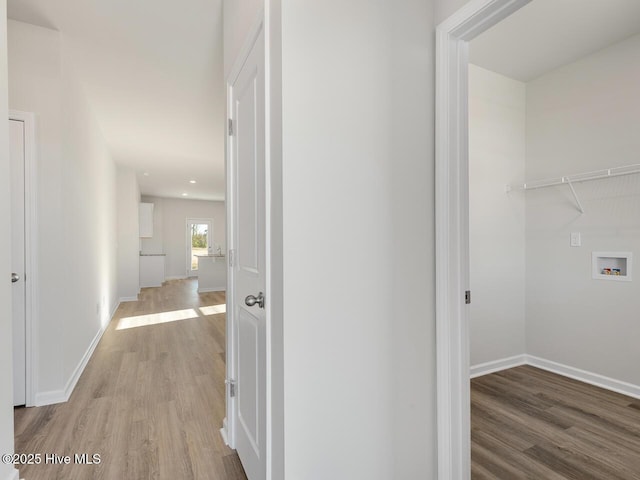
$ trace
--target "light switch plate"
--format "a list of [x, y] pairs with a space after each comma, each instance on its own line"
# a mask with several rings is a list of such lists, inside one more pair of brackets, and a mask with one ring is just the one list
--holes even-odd
[[570, 245], [573, 247], [580, 247], [581, 245], [581, 236], [580, 232], [572, 232], [570, 236]]

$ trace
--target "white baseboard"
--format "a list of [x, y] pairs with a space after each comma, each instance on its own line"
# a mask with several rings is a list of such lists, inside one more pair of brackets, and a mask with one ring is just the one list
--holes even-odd
[[36, 393], [34, 400], [34, 406], [38, 407], [48, 405], [66, 402], [68, 400], [65, 396], [64, 390], [53, 390], [49, 391], [40, 392]]
[[198, 293], [216, 292], [221, 291], [226, 291], [226, 286], [222, 286], [222, 287], [199, 288], [197, 289]]
[[70, 397], [73, 390], [99, 342], [106, 329], [107, 328], [100, 328], [88, 348], [81, 360], [74, 371], [65, 388], [65, 394], [68, 401], [69, 396]]
[[226, 416], [223, 420], [223, 425], [220, 429], [219, 431], [225, 445], [229, 446], [227, 425], [227, 421]]
[[118, 300], [112, 308], [110, 313], [109, 322], [110, 323], [113, 318], [114, 318], [115, 314], [121, 303], [121, 300]]
[[506, 358], [475, 365], [470, 367], [470, 377], [474, 378], [507, 369], [526, 364], [526, 355], [522, 354]]
[[15, 468], [9, 472], [7, 477], [6, 478], [5, 476], [6, 480], [19, 480], [19, 471]]
[[35, 406], [41, 406], [64, 402], [68, 401], [80, 377], [92, 355], [106, 329], [107, 328], [100, 328], [71, 376], [67, 382], [64, 390], [57, 390], [37, 393], [35, 397]]
[[589, 384], [635, 398], [640, 399], [640, 386], [614, 379], [605, 376], [555, 362], [530, 355], [526, 355], [527, 359], [527, 364], [542, 369]]
[[580, 369], [530, 355], [524, 354], [475, 365], [470, 368], [470, 377], [473, 378], [526, 364], [535, 367], [589, 384], [635, 398], [640, 399], [640, 386], [632, 384]]
[[[138, 297], [137, 295], [135, 296], [125, 297], [121, 297], [118, 302], [118, 307], [120, 303], [127, 302], [138, 301]], [[117, 310], [117, 305], [116, 308]], [[115, 309], [114, 312], [115, 314]]]

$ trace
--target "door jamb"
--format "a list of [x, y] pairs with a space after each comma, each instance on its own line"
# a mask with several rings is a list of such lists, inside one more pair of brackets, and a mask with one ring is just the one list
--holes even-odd
[[37, 368], [38, 362], [37, 349], [38, 329], [38, 271], [37, 254], [38, 250], [37, 235], [38, 227], [37, 206], [37, 174], [36, 151], [36, 118], [34, 113], [15, 110], [9, 110], [9, 120], [20, 121], [24, 123], [25, 187], [25, 292], [26, 298], [25, 307], [25, 334], [26, 376], [25, 380], [26, 390], [26, 406], [34, 406], [37, 388], [38, 372]]
[[468, 42], [532, 0], [472, 0], [436, 28], [436, 299], [438, 480], [465, 480], [470, 478], [470, 401], [468, 308], [464, 302], [464, 291], [469, 289], [468, 170]]

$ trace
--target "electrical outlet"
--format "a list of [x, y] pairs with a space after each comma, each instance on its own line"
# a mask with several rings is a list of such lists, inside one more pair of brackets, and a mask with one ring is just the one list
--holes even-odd
[[581, 236], [580, 232], [572, 232], [570, 236], [570, 243], [571, 247], [580, 247], [581, 245]]

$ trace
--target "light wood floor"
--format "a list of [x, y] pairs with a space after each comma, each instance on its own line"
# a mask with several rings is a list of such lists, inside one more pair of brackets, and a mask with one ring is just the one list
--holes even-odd
[[[21, 478], [32, 480], [112, 479], [116, 480], [175, 479], [247, 480], [236, 453], [224, 445], [219, 432], [225, 412], [225, 313], [205, 315], [197, 308], [225, 304], [224, 293], [198, 294], [195, 280], [168, 281], [162, 288], [142, 289], [141, 301], [122, 304], [101, 340], [68, 402], [45, 407], [15, 409], [16, 452], [67, 455], [78, 453], [100, 454], [100, 465], [37, 465], [20, 467]], [[195, 318], [117, 330], [121, 318], [184, 310], [183, 315]], [[157, 320], [151, 316], [133, 321]]]
[[471, 383], [472, 447], [472, 480], [498, 479], [505, 480], [529, 479], [536, 480], [593, 480], [640, 479], [640, 401], [528, 366], [523, 366], [473, 379]]

